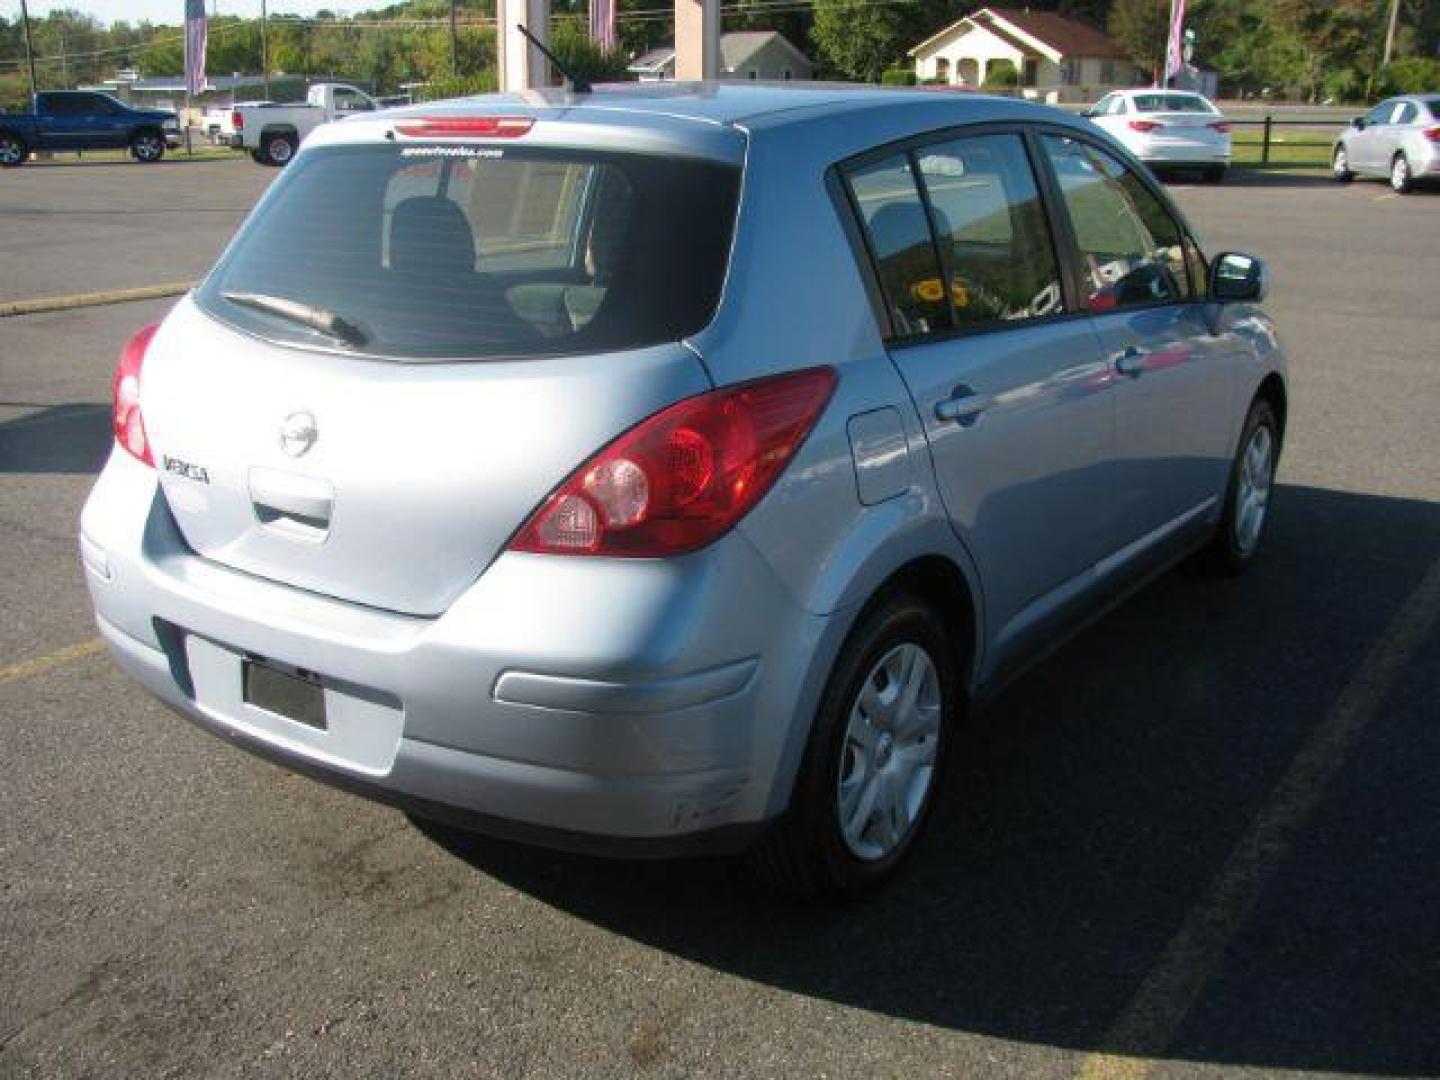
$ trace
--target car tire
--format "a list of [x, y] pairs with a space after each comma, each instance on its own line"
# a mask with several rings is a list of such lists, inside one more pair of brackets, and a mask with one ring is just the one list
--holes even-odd
[[1397, 194], [1407, 194], [1414, 190], [1413, 174], [1407, 156], [1402, 152], [1396, 154], [1392, 160], [1390, 172], [1390, 185]]
[[1259, 551], [1268, 519], [1281, 443], [1280, 429], [1272, 403], [1258, 397], [1252, 404], [1244, 425], [1230, 472], [1221, 522], [1203, 557], [1207, 567], [1223, 576], [1236, 576], [1249, 568]]
[[21, 137], [8, 133], [0, 133], [0, 167], [12, 168], [24, 164], [28, 157], [28, 148]]
[[908, 593], [893, 593], [863, 614], [840, 652], [827, 682], [801, 762], [788, 808], [749, 854], [750, 867], [766, 883], [785, 892], [810, 899], [840, 899], [862, 895], [885, 883], [899, 871], [921, 836], [941, 781], [961, 696], [950, 637], [932, 607]]
[[156, 131], [147, 130], [135, 133], [131, 138], [129, 148], [132, 158], [141, 163], [148, 164], [160, 161], [164, 156], [166, 148], [164, 136]]
[[1348, 183], [1354, 180], [1356, 174], [1349, 168], [1348, 149], [1342, 145], [1337, 146], [1332, 157], [1332, 176], [1337, 182]]
[[1206, 167], [1203, 171], [1204, 180], [1208, 183], [1213, 184], [1219, 184], [1223, 182], [1226, 176], [1227, 168], [1223, 166], [1212, 166]]
[[286, 132], [263, 136], [260, 151], [262, 163], [274, 167], [285, 167], [293, 157], [299, 143], [293, 135]]
[[249, 155], [254, 162], [262, 165], [267, 164], [264, 154], [259, 149], [247, 151]]

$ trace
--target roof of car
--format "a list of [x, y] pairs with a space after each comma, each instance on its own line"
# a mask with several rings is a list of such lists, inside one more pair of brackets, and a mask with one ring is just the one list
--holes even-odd
[[[943, 100], [955, 104], [979, 121], [992, 114], [1014, 115], [1015, 99], [943, 90], [931, 90], [800, 82], [670, 81], [597, 85], [591, 93], [576, 95], [555, 88], [524, 91], [517, 94], [489, 94], [407, 107], [396, 112], [414, 114], [466, 114], [503, 108], [527, 111], [538, 109], [562, 111], [579, 120], [586, 114], [618, 112], [685, 119], [717, 125], [731, 125], [793, 113], [797, 119], [843, 110], [892, 107]], [[1031, 105], [1037, 114], [1054, 115], [1051, 109]]]

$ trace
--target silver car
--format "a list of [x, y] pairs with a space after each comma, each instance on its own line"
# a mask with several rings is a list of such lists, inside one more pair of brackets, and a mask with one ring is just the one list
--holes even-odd
[[1250, 255], [1204, 256], [1182, 217], [1133, 158], [1090, 124], [1026, 102], [915, 91], [683, 84], [428, 104], [322, 128], [268, 192], [202, 285], [124, 349], [114, 383], [115, 448], [84, 510], [80, 546], [100, 629], [119, 663], [163, 701], [207, 730], [290, 767], [425, 816], [562, 848], [640, 855], [750, 848], [754, 863], [797, 891], [854, 893], [886, 879], [914, 846], [967, 713], [1064, 634], [1171, 564], [1198, 551], [1224, 572], [1243, 570], [1260, 548], [1288, 409], [1283, 352], [1262, 310], [1266, 268]]
[[1357, 176], [1388, 178], [1393, 190], [1402, 194], [1410, 192], [1417, 183], [1440, 182], [1440, 94], [1421, 94], [1386, 99], [1354, 122], [1336, 138], [1332, 156], [1332, 174], [1340, 182], [1349, 182]]
[[1082, 114], [1107, 132], [1157, 173], [1174, 168], [1196, 168], [1208, 182], [1217, 183], [1223, 181], [1232, 159], [1232, 145], [1229, 122], [1212, 102], [1200, 94], [1153, 88], [1138, 88], [1112, 92]]

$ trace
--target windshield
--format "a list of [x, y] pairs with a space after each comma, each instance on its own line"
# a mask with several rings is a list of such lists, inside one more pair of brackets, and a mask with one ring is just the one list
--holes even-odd
[[636, 154], [484, 146], [386, 146], [316, 148], [289, 167], [197, 293], [197, 303], [221, 320], [274, 341], [401, 359], [525, 357], [611, 351], [680, 340], [704, 328], [718, 303], [733, 225], [740, 173], [733, 166]]
[[1136, 110], [1140, 112], [1184, 112], [1213, 113], [1217, 111], [1206, 99], [1198, 95], [1173, 93], [1163, 94], [1138, 94], [1133, 99]]

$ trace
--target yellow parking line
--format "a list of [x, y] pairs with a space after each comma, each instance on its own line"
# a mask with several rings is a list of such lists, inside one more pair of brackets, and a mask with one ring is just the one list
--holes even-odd
[[1387, 201], [1399, 197], [1394, 193], [1388, 193], [1373, 198], [1372, 201], [1376, 202], [1383, 201]]
[[1119, 1051], [1087, 1054], [1078, 1073], [1080, 1080], [1144, 1080], [1157, 1062], [1137, 1053], [1161, 1051], [1170, 1044], [1198, 996], [1223, 963], [1230, 942], [1242, 928], [1268, 876], [1284, 858], [1364, 727], [1376, 716], [1391, 688], [1440, 618], [1440, 562], [1436, 561], [1379, 637], [1324, 719], [1304, 744], [1199, 904], [1192, 910], [1102, 1043]]
[[101, 638], [97, 637], [86, 641], [70, 645], [51, 653], [12, 665], [0, 668], [0, 685], [42, 674], [72, 661], [93, 655], [103, 650], [104, 644]]
[[168, 297], [183, 294], [195, 286], [198, 282], [187, 281], [97, 292], [73, 294], [12, 301], [0, 301], [0, 317], [24, 315], [86, 307]]

